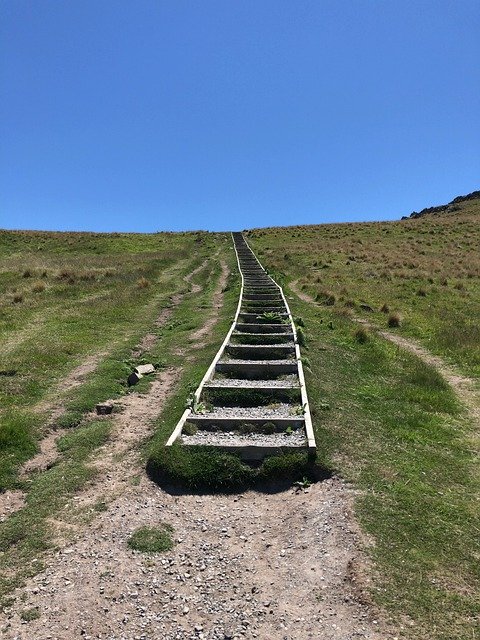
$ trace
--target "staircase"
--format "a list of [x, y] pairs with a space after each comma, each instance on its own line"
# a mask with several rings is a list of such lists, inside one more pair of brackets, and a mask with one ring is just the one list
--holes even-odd
[[296, 331], [283, 291], [265, 271], [240, 232], [232, 234], [242, 281], [242, 288], [235, 318], [231, 328], [194, 395], [192, 406], [185, 411], [165, 446], [170, 446], [177, 441], [184, 446], [201, 445], [218, 447], [223, 450], [238, 454], [246, 461], [258, 461], [268, 456], [288, 451], [300, 451], [314, 453], [316, 449]]

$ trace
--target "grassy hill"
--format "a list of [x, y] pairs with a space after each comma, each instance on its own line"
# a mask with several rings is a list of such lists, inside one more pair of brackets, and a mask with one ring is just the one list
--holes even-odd
[[[266, 267], [285, 285], [293, 312], [302, 319], [306, 341], [307, 380], [320, 458], [358, 488], [357, 516], [374, 543], [369, 551], [377, 569], [373, 598], [393, 614], [396, 625], [406, 624], [408, 637], [448, 640], [474, 638], [480, 613], [479, 456], [480, 290], [480, 199], [471, 199], [457, 204], [458, 209], [395, 222], [328, 225], [257, 229], [247, 232], [248, 241]], [[398, 337], [413, 345], [418, 356], [392, 342]], [[460, 396], [438, 370], [448, 370]], [[421, 358], [424, 353], [435, 354], [442, 359]]]
[[[388, 612], [402, 637], [444, 640], [473, 638], [480, 613], [478, 425], [478, 378], [480, 371], [480, 254], [480, 198], [457, 201], [456, 206], [393, 222], [345, 224], [256, 229], [244, 234], [263, 264], [284, 287], [298, 325], [302, 325], [306, 343], [302, 349], [318, 450], [318, 463], [349, 481], [357, 492], [356, 516], [371, 541], [368, 551], [373, 561], [371, 597]], [[70, 496], [81, 493], [94, 473], [89, 456], [109, 438], [109, 421], [98, 422], [91, 411], [97, 402], [131, 393], [125, 381], [134, 363], [153, 361], [161, 371], [173, 366], [182, 371], [155, 424], [156, 431], [148, 451], [160, 450], [184, 409], [187, 396], [197, 384], [221, 342], [234, 313], [239, 285], [231, 242], [227, 235], [202, 232], [178, 234], [113, 234], [18, 232], [0, 231], [0, 491], [22, 490], [26, 504], [0, 523], [0, 597], [4, 599], [28, 576], [36, 573], [55, 542], [49, 519], [52, 513], [62, 519]], [[63, 431], [55, 447], [59, 456], [50, 467], [29, 475], [22, 472], [22, 464], [37, 453], [42, 438], [52, 428]], [[194, 336], [212, 308], [221, 277], [221, 261], [227, 264], [232, 274], [223, 288], [223, 305], [217, 319], [199, 339]], [[149, 380], [142, 380], [133, 393], [148, 391]], [[80, 518], [75, 510], [67, 517]]]
[[331, 305], [339, 312], [346, 314], [354, 313], [381, 326], [386, 326], [390, 314], [398, 314], [400, 322], [399, 333], [418, 339], [433, 352], [446, 357], [468, 374], [480, 375], [480, 253], [479, 249], [480, 201], [479, 197], [458, 203], [454, 210], [393, 222], [366, 223], [258, 229], [248, 232], [247, 237], [258, 253], [260, 259], [284, 280], [297, 279], [299, 287], [324, 305]]
[[117, 347], [117, 357], [102, 366], [109, 369], [83, 397], [68, 400], [68, 413], [58, 421], [65, 425], [75, 423], [81, 412], [94, 407], [96, 402], [123, 391], [128, 367], [128, 347], [136, 344], [156, 317], [159, 307], [171, 304], [170, 296], [189, 288], [183, 277], [213, 252], [221, 237], [203, 233], [150, 235], [23, 232], [2, 231], [0, 237], [0, 412], [1, 423], [0, 442], [0, 489], [15, 487], [17, 466], [36, 451], [35, 441], [47, 417], [42, 408], [56, 391], [56, 385], [89, 357], [101, 359]]

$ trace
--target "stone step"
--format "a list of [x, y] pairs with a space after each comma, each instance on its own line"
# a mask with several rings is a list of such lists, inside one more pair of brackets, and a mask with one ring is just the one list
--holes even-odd
[[241, 409], [247, 415], [241, 415], [235, 416], [231, 415], [225, 416], [223, 411], [219, 410], [203, 414], [191, 414], [188, 418], [187, 422], [193, 424], [202, 430], [213, 431], [232, 431], [242, 429], [244, 425], [252, 425], [254, 433], [261, 433], [266, 423], [270, 423], [274, 426], [276, 431], [285, 431], [289, 426], [292, 430], [301, 429], [304, 425], [304, 417], [300, 415], [296, 416], [274, 416], [266, 414], [264, 417], [249, 417], [247, 409]]
[[301, 404], [301, 390], [299, 386], [291, 383], [277, 384], [272, 383], [268, 386], [268, 381], [262, 380], [255, 386], [251, 384], [242, 384], [243, 380], [235, 379], [233, 384], [229, 387], [224, 384], [217, 384], [213, 381], [204, 386], [201, 397], [201, 401], [216, 407], [263, 407], [276, 403], [294, 404], [297, 405]]
[[282, 313], [286, 312], [285, 307], [275, 307], [271, 306], [261, 307], [251, 307], [247, 305], [242, 304], [241, 309], [241, 313], [255, 313], [255, 315], [261, 315], [264, 313]]
[[246, 462], [257, 463], [267, 457], [292, 452], [309, 452], [305, 438], [298, 434], [289, 435], [277, 433], [271, 435], [253, 434], [232, 434], [223, 432], [213, 433], [205, 431], [199, 431], [193, 436], [182, 436], [183, 446], [214, 446], [224, 452], [237, 455]]
[[262, 318], [262, 312], [243, 312], [241, 311], [238, 317], [242, 320], [247, 323], [260, 323], [264, 322], [268, 324], [281, 324], [283, 319], [288, 320], [288, 315], [285, 311], [277, 314], [280, 318], [278, 321], [273, 318]]
[[299, 383], [298, 378], [291, 380], [280, 380], [276, 381], [268, 380], [251, 380], [228, 378], [215, 378], [205, 384], [203, 388], [224, 389], [264, 389], [268, 390], [279, 389], [285, 390], [299, 388]]
[[271, 344], [291, 342], [294, 340], [293, 332], [283, 333], [269, 333], [271, 334], [264, 333], [260, 334], [256, 333], [240, 332], [232, 332], [231, 339], [236, 344]]
[[244, 292], [243, 296], [243, 300], [256, 301], [277, 300], [283, 302], [283, 299], [278, 291], [271, 293], [246, 293]]

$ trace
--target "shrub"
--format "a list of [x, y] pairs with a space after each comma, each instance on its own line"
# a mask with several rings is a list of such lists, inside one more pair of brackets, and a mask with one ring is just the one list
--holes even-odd
[[387, 323], [388, 327], [392, 328], [399, 327], [401, 323], [401, 319], [399, 315], [396, 313], [394, 313], [389, 315]]
[[32, 271], [30, 269], [26, 269], [23, 273], [23, 278], [28, 278], [32, 277]]

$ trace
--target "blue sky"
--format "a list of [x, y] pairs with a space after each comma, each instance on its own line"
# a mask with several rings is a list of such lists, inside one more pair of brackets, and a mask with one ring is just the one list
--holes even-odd
[[2, 0], [0, 7], [0, 228], [143, 231], [207, 228], [213, 230], [265, 226], [395, 218], [479, 188], [480, 150], [480, 3], [476, 0], [382, 0], [217, 0]]

